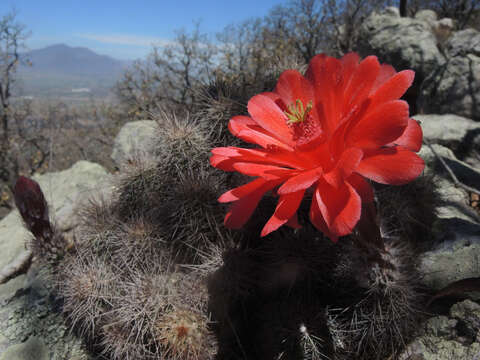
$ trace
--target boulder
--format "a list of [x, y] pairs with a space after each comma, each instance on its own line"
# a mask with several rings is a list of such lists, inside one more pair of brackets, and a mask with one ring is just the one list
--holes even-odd
[[420, 82], [429, 74], [445, 62], [444, 58], [438, 49], [436, 37], [432, 31], [430, 22], [433, 18], [432, 14], [428, 12], [423, 12], [419, 14], [419, 18], [413, 18], [394, 16], [389, 12], [377, 13], [374, 12], [364, 21], [360, 29], [358, 48], [362, 56], [373, 55], [377, 55], [381, 61], [392, 65], [396, 70], [409, 69], [415, 70], [416, 74], [416, 81]]
[[480, 124], [470, 119], [451, 114], [429, 114], [427, 115], [416, 115], [412, 117], [421, 122], [424, 138], [430, 142], [445, 146], [454, 151], [455, 155], [464, 162], [475, 168], [480, 169]]
[[437, 15], [435, 12], [435, 11], [427, 9], [422, 9], [415, 14], [414, 18], [422, 21], [427, 22], [432, 25], [437, 21]]
[[447, 61], [432, 70], [430, 74], [423, 83], [418, 102], [418, 107], [422, 112], [429, 113], [454, 113], [472, 119], [476, 121], [480, 121], [480, 32], [472, 29], [467, 29], [453, 34], [447, 42], [445, 49], [446, 49]]
[[[469, 204], [469, 194], [465, 189], [455, 186], [449, 175], [439, 161], [429, 146], [423, 146], [419, 154], [426, 162], [426, 173], [434, 172], [437, 176], [436, 181], [440, 197], [437, 209], [438, 217], [433, 229], [434, 243], [430, 250], [420, 255], [420, 262], [419, 269], [422, 275], [422, 281], [425, 286], [435, 289], [440, 289], [455, 281], [471, 277], [480, 277], [480, 269], [478, 261], [480, 257], [480, 218], [473, 208]], [[432, 147], [436, 154], [442, 157], [461, 182], [473, 187], [480, 184], [480, 172], [461, 161], [457, 159], [451, 150], [438, 144], [433, 144]]]
[[[86, 161], [79, 161], [70, 168], [63, 171], [47, 173], [40, 175], [34, 175], [33, 177], [40, 185], [49, 204], [49, 211], [57, 227], [61, 230], [65, 231], [72, 230], [76, 225], [75, 208], [79, 202], [84, 200], [95, 191], [101, 191], [108, 190], [109, 184], [107, 171], [100, 165]], [[23, 251], [25, 251], [25, 243], [31, 235], [23, 226], [19, 213], [16, 209], [0, 221], [0, 269], [17, 257]]]
[[436, 316], [429, 319], [424, 323], [418, 335], [407, 347], [403, 353], [399, 356], [399, 360], [443, 360], [448, 359], [465, 360], [480, 359], [480, 344], [478, 335], [480, 332], [480, 304], [468, 300], [452, 305], [448, 316]]
[[480, 123], [474, 121], [470, 119], [452, 114], [445, 114], [441, 115], [437, 114], [429, 114], [425, 115], [415, 115], [413, 118], [420, 121], [424, 136], [429, 142], [439, 144], [452, 148], [457, 148], [462, 142], [471, 140], [475, 144], [480, 146]]
[[[52, 300], [49, 281], [44, 282], [38, 274], [42, 269], [40, 265], [35, 263], [27, 274], [19, 276], [0, 286], [0, 345], [0, 359], [29, 359], [30, 349], [39, 349], [45, 346], [56, 354], [52, 359], [72, 358], [75, 353], [78, 359], [87, 359], [80, 340], [69, 335], [63, 322], [63, 317], [54, 311], [57, 305]], [[109, 176], [104, 168], [97, 164], [85, 161], [79, 161], [67, 170], [39, 175], [33, 177], [40, 185], [50, 206], [50, 213], [59, 228], [65, 231], [73, 229], [77, 224], [75, 213], [76, 206], [97, 191], [109, 190]], [[0, 222], [0, 269], [25, 252], [25, 243], [32, 235], [24, 229], [18, 211], [14, 210]], [[40, 350], [34, 350], [38, 352], [38, 359], [44, 358]]]
[[122, 168], [123, 165], [130, 160], [133, 160], [137, 156], [148, 150], [149, 146], [158, 126], [156, 121], [150, 120], [141, 120], [139, 121], [130, 122], [124, 125], [118, 134], [115, 139], [111, 157], [118, 168]]

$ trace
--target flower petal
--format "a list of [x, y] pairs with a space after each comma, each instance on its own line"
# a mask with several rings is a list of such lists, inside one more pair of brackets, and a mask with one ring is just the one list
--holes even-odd
[[219, 202], [224, 203], [229, 202], [236, 201], [244, 197], [257, 190], [268, 182], [265, 179], [259, 178], [248, 183], [235, 188], [228, 191], [221, 195], [218, 199]]
[[301, 73], [296, 70], [285, 70], [280, 76], [276, 85], [274, 92], [278, 94], [286, 105], [295, 105], [297, 100], [301, 100], [305, 108], [309, 101], [314, 101], [314, 92], [313, 88], [311, 84]]
[[213, 155], [210, 159], [211, 165], [226, 171], [234, 171], [232, 165], [236, 162], [246, 162], [259, 163], [289, 167], [293, 168], [302, 169], [307, 166], [310, 167], [312, 160], [302, 157], [295, 153], [279, 149], [275, 150], [259, 149], [247, 149], [235, 147], [219, 147], [211, 150]]
[[422, 145], [423, 134], [422, 129], [418, 121], [414, 119], [409, 119], [408, 124], [405, 130], [401, 136], [390, 144], [388, 145], [400, 145], [412, 151], [417, 152], [419, 151]]
[[304, 194], [305, 190], [304, 190], [293, 193], [287, 194], [280, 196], [280, 198], [274, 213], [265, 225], [261, 233], [261, 237], [265, 236], [272, 232], [276, 230], [281, 226], [285, 224], [294, 216], [297, 211], [299, 207]]
[[386, 64], [381, 64], [379, 73], [374, 83], [370, 92], [370, 95], [376, 92], [380, 86], [382, 86], [388, 80], [393, 76], [397, 73], [396, 72], [394, 68], [390, 65]]
[[376, 56], [369, 56], [362, 61], [356, 68], [348, 87], [344, 90], [344, 109], [348, 109], [352, 108], [356, 105], [361, 104], [366, 99], [370, 92], [380, 70], [380, 65]]
[[338, 241], [338, 236], [331, 233], [324, 219], [320, 210], [319, 204], [317, 200], [320, 196], [317, 196], [318, 189], [315, 189], [314, 195], [313, 195], [309, 213], [310, 220], [315, 227], [322, 232], [334, 242]]
[[278, 195], [283, 195], [297, 192], [301, 190], [305, 190], [315, 183], [321, 176], [322, 172], [322, 168], [315, 168], [310, 170], [301, 172], [301, 173], [295, 176], [290, 177], [277, 191]]
[[374, 149], [387, 144], [399, 138], [404, 132], [408, 124], [409, 112], [409, 108], [408, 103], [400, 100], [396, 100], [382, 104], [369, 113], [366, 114], [346, 136], [346, 143], [351, 146], [355, 146], [364, 149]]
[[374, 201], [374, 193], [372, 187], [366, 179], [360, 175], [354, 173], [346, 180], [355, 190], [359, 194], [361, 198], [363, 203], [368, 203]]
[[384, 148], [372, 151], [362, 159], [356, 171], [359, 174], [374, 181], [385, 184], [398, 185], [407, 183], [418, 177], [422, 172], [425, 165], [423, 159], [410, 150], [398, 146], [391, 148]]
[[285, 178], [286, 176], [290, 176], [296, 173], [296, 170], [288, 169], [272, 165], [244, 162], [237, 162], [233, 164], [233, 168], [240, 173], [250, 176], [258, 176], [263, 178], [266, 180], [276, 180], [280, 178]]
[[293, 148], [282, 142], [274, 137], [270, 134], [264, 129], [259, 126], [254, 120], [247, 116], [234, 116], [229, 122], [228, 128], [233, 135], [241, 139], [246, 142], [251, 143], [257, 144], [266, 149], [270, 149], [276, 147], [281, 148], [288, 151], [293, 151]]
[[318, 204], [323, 217], [332, 235], [339, 237], [350, 234], [360, 218], [361, 212], [361, 198], [352, 187], [349, 183], [345, 183], [337, 189], [331, 186], [326, 182], [321, 180], [318, 184], [317, 190], [314, 195], [317, 199]]
[[373, 95], [371, 95], [371, 106], [376, 106], [379, 104], [393, 100], [399, 99], [407, 90], [413, 82], [415, 74], [413, 70], [405, 70], [396, 74], [386, 81], [384, 84], [380, 85]]
[[257, 124], [281, 141], [286, 144], [293, 147], [294, 143], [292, 139], [292, 134], [291, 130], [287, 124], [287, 117], [276, 103], [268, 96], [260, 94], [251, 98], [248, 103], [248, 111], [249, 113]]
[[348, 86], [348, 85], [351, 80], [353, 74], [360, 61], [360, 59], [359, 55], [353, 52], [347, 54], [343, 56], [340, 60], [342, 64], [342, 71], [344, 82], [344, 86]]
[[337, 188], [343, 183], [346, 178], [348, 178], [357, 167], [361, 160], [363, 156], [363, 151], [357, 148], [349, 148], [343, 152], [334, 169], [324, 175], [324, 180], [328, 182], [331, 185]]
[[311, 59], [306, 73], [306, 77], [312, 84], [315, 90], [315, 100], [314, 107], [317, 111], [324, 132], [331, 135], [337, 127], [341, 119], [341, 108], [343, 104], [343, 88], [342, 63], [337, 59], [322, 55], [318, 55]]
[[278, 185], [278, 182], [267, 182], [261, 178], [262, 184], [260, 181], [255, 184], [254, 190], [233, 203], [230, 207], [225, 217], [224, 221], [225, 227], [236, 229], [241, 228], [246, 223], [253, 213], [263, 195], [268, 191]]

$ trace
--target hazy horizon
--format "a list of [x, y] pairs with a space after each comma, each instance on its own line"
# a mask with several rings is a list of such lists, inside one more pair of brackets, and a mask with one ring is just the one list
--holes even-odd
[[154, 45], [161, 45], [172, 41], [175, 36], [175, 30], [184, 29], [188, 31], [193, 29], [195, 21], [201, 21], [200, 29], [202, 33], [213, 35], [229, 24], [241, 22], [253, 17], [263, 17], [276, 5], [283, 4], [287, 1], [273, 0], [260, 1], [246, 0], [241, 2], [207, 1], [195, 1], [171, 2], [150, 0], [141, 2], [105, 0], [101, 2], [86, 0], [81, 3], [74, 3], [57, 0], [48, 0], [40, 2], [33, 0], [2, 0], [0, 4], [0, 16], [13, 10], [17, 11], [17, 21], [25, 25], [31, 36], [25, 41], [29, 51], [57, 44], [65, 44], [72, 47], [85, 47], [101, 55], [105, 55], [121, 60], [133, 60], [146, 57]]

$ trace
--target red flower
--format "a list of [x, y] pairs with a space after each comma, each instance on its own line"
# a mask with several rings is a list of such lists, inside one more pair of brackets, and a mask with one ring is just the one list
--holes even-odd
[[366, 178], [380, 183], [396, 185], [407, 183], [419, 176], [424, 168], [424, 161], [414, 153], [420, 150], [422, 139], [422, 130], [416, 121], [409, 118], [409, 108], [407, 103], [399, 99], [413, 82], [414, 72], [409, 70], [397, 72], [389, 65], [380, 65], [376, 57], [370, 56], [359, 63], [359, 56], [353, 52], [339, 59], [317, 54], [311, 61], [304, 77], [296, 70], [288, 70], [282, 73], [273, 92], [260, 93], [249, 100], [248, 109], [250, 116], [234, 116], [229, 123], [229, 129], [233, 135], [247, 142], [257, 144], [262, 148], [248, 149], [233, 147], [222, 147], [213, 149], [210, 161], [213, 166], [226, 171], [236, 171], [257, 178], [251, 182], [226, 192], [219, 198], [219, 202], [233, 202], [225, 218], [225, 225], [230, 228], [240, 228], [249, 219], [263, 195], [268, 191], [276, 189], [279, 199], [275, 212], [263, 228], [261, 236], [265, 236], [285, 224], [298, 228], [296, 213], [307, 189], [312, 188], [313, 192], [310, 213], [311, 222], [334, 241], [340, 236], [350, 234], [360, 218], [362, 202], [373, 202], [373, 190]]

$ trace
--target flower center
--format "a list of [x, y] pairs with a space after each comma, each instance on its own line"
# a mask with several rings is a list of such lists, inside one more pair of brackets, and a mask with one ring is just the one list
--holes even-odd
[[313, 108], [313, 104], [311, 100], [308, 102], [306, 107], [304, 108], [302, 101], [298, 98], [295, 103], [287, 106], [287, 110], [283, 113], [288, 117], [287, 124], [291, 125], [292, 124], [304, 122], [307, 118], [308, 114]]

